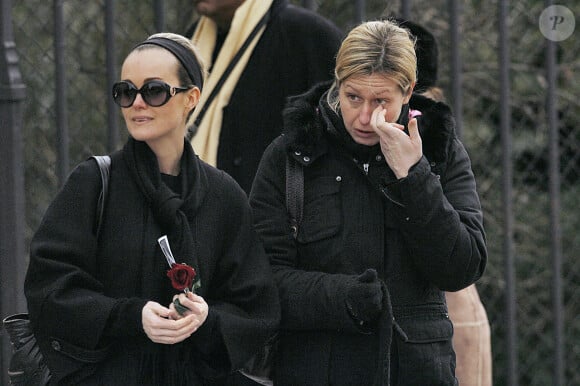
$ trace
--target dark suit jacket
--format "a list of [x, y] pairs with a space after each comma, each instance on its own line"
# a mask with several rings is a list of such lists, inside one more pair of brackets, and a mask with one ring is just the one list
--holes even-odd
[[[274, 0], [271, 10], [270, 20], [233, 92], [229, 105], [225, 108], [218, 150], [217, 167], [229, 173], [242, 187], [248, 194], [263, 151], [270, 142], [281, 133], [282, 121], [282, 110], [287, 97], [303, 93], [319, 81], [332, 79], [335, 62], [335, 56], [343, 36], [342, 32], [328, 20], [306, 9], [288, 4], [288, 0]], [[194, 23], [186, 34], [191, 37], [195, 28]]]

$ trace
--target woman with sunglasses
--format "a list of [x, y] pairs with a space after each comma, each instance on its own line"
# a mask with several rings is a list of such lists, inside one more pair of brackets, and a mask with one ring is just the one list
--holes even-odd
[[251, 212], [244, 192], [228, 175], [200, 161], [185, 138], [187, 119], [199, 100], [204, 71], [190, 42], [176, 34], [156, 34], [136, 46], [124, 60], [120, 81], [113, 86], [112, 96], [121, 109], [130, 136], [122, 149], [112, 154], [109, 187], [99, 232], [94, 227], [101, 181], [97, 164], [90, 159], [77, 166], [49, 208], [31, 243], [31, 253], [25, 288], [32, 326], [52, 376], [51, 384], [116, 385], [202, 385], [221, 384], [228, 373], [242, 367], [276, 328], [279, 316], [279, 304], [267, 259], [252, 226]]

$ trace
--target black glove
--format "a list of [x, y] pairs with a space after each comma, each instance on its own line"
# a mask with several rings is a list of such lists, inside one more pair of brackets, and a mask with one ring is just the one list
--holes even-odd
[[382, 299], [383, 295], [380, 282], [378, 278], [376, 270], [372, 269], [368, 269], [357, 277], [347, 288], [346, 301], [347, 310], [352, 317], [361, 324], [374, 321], [380, 315], [382, 308]]

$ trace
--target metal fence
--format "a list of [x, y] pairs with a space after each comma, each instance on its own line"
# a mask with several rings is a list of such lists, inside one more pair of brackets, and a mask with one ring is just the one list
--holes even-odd
[[[490, 256], [487, 272], [477, 285], [492, 327], [494, 385], [580, 385], [580, 305], [579, 212], [577, 208], [580, 170], [580, 103], [577, 97], [580, 43], [577, 32], [559, 42], [542, 35], [539, 20], [551, 2], [528, 0], [491, 2], [442, 0], [391, 1], [381, 0], [295, 0], [297, 4], [316, 10], [346, 30], [361, 20], [390, 15], [402, 16], [422, 23], [437, 36], [440, 46], [440, 82], [457, 117], [462, 137], [470, 153], [484, 210]], [[21, 287], [26, 265], [28, 242], [47, 206], [73, 166], [91, 154], [102, 154], [118, 147], [126, 135], [116, 107], [112, 103], [108, 93], [124, 54], [137, 42], [158, 31], [184, 32], [194, 16], [192, 0], [123, 1], [1, 0], [0, 55], [0, 309], [2, 316], [26, 309]], [[2, 383], [7, 384], [6, 372], [10, 350], [4, 331], [0, 332]], [[576, 1], [566, 5], [573, 15], [580, 15], [580, 4]], [[555, 28], [570, 20], [553, 19]]]

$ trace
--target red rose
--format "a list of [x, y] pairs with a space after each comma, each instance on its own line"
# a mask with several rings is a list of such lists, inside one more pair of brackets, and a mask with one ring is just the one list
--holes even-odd
[[181, 264], [175, 263], [171, 269], [167, 271], [167, 276], [170, 278], [172, 286], [178, 291], [191, 290], [196, 274], [195, 270], [190, 266], [186, 264]]

